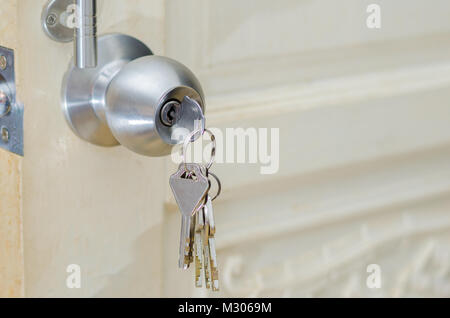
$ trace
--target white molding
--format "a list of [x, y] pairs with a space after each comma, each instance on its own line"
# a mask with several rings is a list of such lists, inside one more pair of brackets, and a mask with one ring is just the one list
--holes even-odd
[[[419, 154], [411, 154], [406, 156], [339, 168], [334, 171], [326, 171], [308, 176], [299, 175], [249, 187], [236, 187], [215, 204], [216, 221], [219, 225], [217, 247], [223, 249], [238, 245], [242, 242], [262, 241], [285, 235], [327, 226], [331, 224], [346, 222], [396, 208], [400, 211], [402, 206], [414, 205], [447, 197], [450, 193], [450, 146]], [[272, 199], [275, 194], [278, 200]]]
[[[415, 229], [402, 229], [395, 231], [382, 232], [378, 237], [368, 241], [361, 238], [350, 243], [334, 257], [319, 257], [318, 253], [310, 254], [292, 253], [291, 257], [281, 259], [273, 264], [261, 267], [255, 270], [251, 262], [244, 265], [235, 259], [242, 258], [242, 255], [234, 255], [231, 262], [224, 265], [224, 271], [228, 276], [233, 272], [233, 277], [224, 277], [225, 290], [231, 290], [242, 297], [257, 297], [265, 293], [271, 294], [290, 289], [296, 286], [303, 286], [303, 294], [313, 293], [325, 286], [320, 285], [325, 281], [331, 284], [333, 273], [340, 276], [347, 276], [344, 267], [348, 266], [354, 269], [360, 265], [360, 270], [352, 273], [365, 278], [368, 274], [364, 271], [368, 257], [376, 251], [386, 250], [393, 244], [401, 244], [402, 240], [407, 239], [411, 241], [419, 237], [428, 236], [436, 236], [440, 233], [447, 233], [450, 228], [450, 219], [446, 215], [441, 219], [418, 224]], [[429, 251], [431, 242], [432, 253], [435, 248], [434, 241], [425, 241], [426, 252], [409, 248], [411, 257], [403, 260], [395, 270], [399, 274], [398, 278], [405, 278], [385, 282], [389, 286], [384, 286], [383, 293], [385, 297], [402, 297], [405, 282], [411, 279], [411, 271], [423, 270], [423, 268], [417, 268], [410, 269], [408, 265], [421, 261], [421, 257], [428, 260], [434, 256]], [[365, 280], [362, 286], [357, 286], [357, 295], [361, 296], [364, 291]], [[245, 271], [250, 271], [251, 275], [240, 275]], [[378, 261], [386, 262], [385, 257], [379, 257]], [[318, 250], [317, 245], [313, 249]]]
[[341, 78], [336, 78], [308, 83], [302, 83], [268, 89], [261, 89], [239, 94], [231, 94], [208, 97], [207, 112], [208, 124], [215, 125], [234, 120], [237, 116], [241, 119], [251, 119], [259, 117], [306, 111], [313, 108], [329, 106], [343, 106], [368, 100], [419, 92], [450, 86], [450, 62], [443, 62], [429, 65], [397, 69], [381, 72], [377, 72]]

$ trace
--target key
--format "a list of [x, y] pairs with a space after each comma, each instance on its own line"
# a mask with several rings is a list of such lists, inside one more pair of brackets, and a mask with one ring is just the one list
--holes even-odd
[[[216, 175], [209, 171], [215, 156], [215, 138], [211, 131], [204, 129], [204, 120], [203, 122], [202, 129], [198, 131], [200, 136], [207, 132], [211, 135], [211, 140], [213, 144], [210, 161], [207, 165], [203, 165], [191, 163], [189, 164], [182, 163], [179, 167], [177, 172], [170, 177], [170, 183], [173, 193], [182, 215], [180, 242], [180, 249], [179, 266], [184, 269], [189, 268], [190, 264], [194, 262], [195, 268], [195, 287], [202, 287], [205, 281], [205, 287], [217, 292], [219, 289], [219, 274], [215, 243], [215, 235], [216, 231], [212, 203], [221, 193], [221, 184], [219, 179]], [[195, 141], [197, 131], [195, 130], [185, 139], [183, 148], [182, 157], [184, 162], [186, 149], [190, 142]], [[211, 185], [210, 175], [214, 178], [218, 185], [218, 190], [214, 197], [209, 196]], [[185, 98], [183, 102], [186, 107], [194, 107], [201, 108], [192, 99]]]
[[195, 237], [195, 244], [194, 248], [195, 260], [195, 286], [199, 288], [203, 286], [202, 279], [202, 275], [204, 267], [203, 266], [204, 263], [203, 258], [203, 253], [202, 248], [203, 244], [201, 238], [201, 234], [196, 232]]
[[187, 252], [187, 253], [185, 256], [185, 265], [186, 263], [189, 268], [189, 266], [194, 260], [193, 250], [194, 246], [195, 232], [195, 215], [191, 217], [190, 235], [188, 236], [190, 237], [189, 242], [189, 246]]
[[210, 186], [209, 180], [202, 174], [200, 165], [191, 163], [189, 164], [180, 164], [178, 171], [170, 177], [169, 183], [179, 208], [182, 215], [180, 240], [179, 259], [179, 268], [188, 269], [192, 259], [192, 251], [194, 231], [193, 227], [194, 223], [192, 219], [194, 214], [203, 202], [204, 198], [208, 191]]
[[216, 248], [216, 241], [214, 235], [216, 231], [214, 220], [214, 214], [212, 206], [212, 200], [208, 193], [205, 200], [206, 200], [204, 210], [205, 215], [204, 219], [205, 227], [204, 239], [208, 240], [207, 251], [209, 258], [209, 265], [208, 273], [210, 282], [210, 286], [213, 291], [219, 291], [219, 272], [217, 263]]
[[211, 268], [210, 253], [209, 244], [209, 240], [206, 236], [206, 240], [205, 237], [205, 232], [207, 231], [207, 227], [205, 224], [202, 235], [203, 247], [204, 268], [205, 284], [207, 289], [211, 288], [211, 279], [212, 275]]
[[215, 235], [215, 225], [213, 212], [212, 203], [211, 197], [208, 194], [207, 197], [205, 207], [205, 222], [208, 224], [209, 228], [210, 235]]
[[198, 102], [191, 98], [187, 96], [185, 96], [182, 101], [180, 111], [176, 116], [174, 128], [180, 127], [189, 131], [195, 131], [200, 129], [200, 131], [190, 138], [192, 142], [198, 139], [202, 134], [205, 127], [205, 119], [203, 111], [201, 107]]
[[203, 244], [202, 239], [201, 232], [204, 226], [203, 215], [203, 211], [201, 210], [196, 213], [195, 239], [194, 247], [195, 261], [195, 283], [196, 287], [202, 287], [202, 275], [204, 266], [203, 253]]
[[219, 276], [217, 260], [216, 255], [215, 242], [215, 238], [210, 236], [209, 241], [210, 260], [211, 276], [211, 286], [213, 291], [218, 291], [219, 289]]
[[205, 212], [204, 223], [205, 221], [205, 228], [209, 232], [205, 233], [205, 237], [208, 241], [209, 264], [210, 286], [213, 291], [219, 291], [219, 277], [216, 253], [215, 244], [215, 228], [213, 211], [212, 204], [212, 200], [208, 193], [206, 198], [206, 202], [204, 210]]

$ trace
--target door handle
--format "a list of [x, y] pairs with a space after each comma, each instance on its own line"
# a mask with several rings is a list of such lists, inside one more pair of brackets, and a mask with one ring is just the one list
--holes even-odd
[[[75, 24], [76, 30], [74, 38], [74, 57], [64, 77], [62, 87], [62, 108], [67, 122], [76, 135], [84, 140], [96, 145], [108, 147], [122, 145], [139, 154], [150, 156], [162, 156], [170, 154], [172, 147], [180, 142], [182, 137], [190, 134], [200, 125], [204, 126], [204, 115], [205, 107], [203, 90], [196, 76], [184, 65], [172, 59], [161, 56], [155, 56], [147, 46], [136, 38], [122, 34], [109, 34], [96, 38], [96, 0], [76, 0], [76, 16], [79, 20]], [[43, 12], [42, 19], [45, 30], [53, 40], [58, 35], [65, 34], [66, 38], [61, 37], [60, 41], [67, 42], [67, 32], [61, 32], [65, 26], [59, 24], [62, 20], [60, 14], [67, 15], [67, 6], [74, 5], [73, 0], [51, 0]], [[49, 20], [54, 23], [53, 27], [48, 25]], [[49, 19], [53, 13], [56, 19]]]
[[78, 18], [76, 23], [74, 45], [74, 57], [77, 67], [82, 68], [95, 68], [97, 64], [97, 23], [96, 18], [97, 4], [97, 0], [76, 0], [76, 18]]
[[74, 132], [83, 139], [99, 146], [114, 146], [120, 144], [139, 154], [150, 156], [162, 156], [170, 154], [172, 147], [180, 141], [175, 137], [177, 128], [185, 129], [187, 135], [194, 130], [195, 121], [204, 122], [204, 96], [200, 83], [192, 72], [185, 65], [166, 57], [153, 55], [150, 49], [137, 39], [123, 34], [110, 34], [98, 38], [98, 62], [95, 68], [80, 69], [72, 62], [65, 76], [62, 87], [62, 107], [67, 121]]

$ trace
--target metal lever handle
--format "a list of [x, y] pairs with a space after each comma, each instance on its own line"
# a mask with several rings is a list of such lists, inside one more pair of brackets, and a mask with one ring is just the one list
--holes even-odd
[[74, 47], [75, 64], [79, 69], [94, 68], [97, 66], [97, 23], [96, 18], [97, 0], [76, 0], [76, 8], [77, 12], [76, 14], [77, 20], [75, 32]]

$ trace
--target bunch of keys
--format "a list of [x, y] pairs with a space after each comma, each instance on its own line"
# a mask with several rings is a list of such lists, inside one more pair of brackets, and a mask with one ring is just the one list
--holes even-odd
[[[186, 270], [193, 262], [195, 266], [195, 287], [202, 287], [204, 281], [206, 287], [215, 291], [219, 291], [219, 280], [218, 269], [215, 245], [215, 237], [216, 227], [215, 227], [212, 203], [220, 194], [221, 190], [221, 184], [219, 179], [216, 175], [209, 171], [214, 161], [216, 146], [215, 137], [211, 131], [207, 129], [200, 129], [193, 132], [186, 138], [183, 146], [182, 155], [183, 161], [180, 165], [177, 172], [170, 177], [170, 185], [179, 208], [182, 215], [180, 245], [179, 254], [179, 267]], [[185, 157], [188, 145], [195, 140], [196, 135], [202, 136], [205, 132], [210, 135], [212, 144], [211, 159], [207, 165], [195, 163], [187, 163]], [[213, 198], [210, 194], [211, 182], [211, 175], [218, 184], [218, 192]]]

